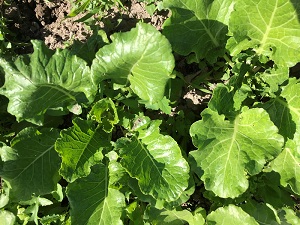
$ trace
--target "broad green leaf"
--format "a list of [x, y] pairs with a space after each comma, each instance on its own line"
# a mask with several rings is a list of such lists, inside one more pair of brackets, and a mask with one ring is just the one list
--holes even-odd
[[97, 86], [92, 81], [89, 67], [87, 67], [85, 61], [73, 55], [67, 50], [58, 50], [54, 52], [50, 50], [43, 44], [37, 41], [33, 41], [34, 53], [29, 56], [21, 56], [13, 63], [7, 61], [3, 58], [0, 58], [0, 65], [3, 69], [5, 73], [5, 85], [0, 89], [0, 93], [4, 95], [9, 99], [8, 112], [16, 116], [18, 121], [25, 120], [41, 126], [44, 120], [44, 115], [48, 109], [63, 111], [77, 104], [85, 104], [92, 101], [97, 90]]
[[0, 211], [0, 224], [7, 225], [14, 225], [15, 223], [15, 219], [16, 219], [14, 214], [11, 212], [4, 210], [2, 211]]
[[207, 217], [207, 225], [231, 225], [235, 224], [252, 225], [258, 225], [254, 218], [250, 216], [239, 207], [232, 205], [230, 205], [225, 207], [219, 208], [215, 211], [211, 212]]
[[110, 140], [109, 135], [100, 128], [96, 126], [94, 121], [87, 121], [79, 118], [73, 119], [73, 127], [61, 131], [61, 137], [56, 141], [55, 148], [62, 158], [62, 162], [61, 167], [59, 172], [68, 182], [72, 182], [78, 178], [86, 176], [90, 173], [90, 167], [100, 162], [103, 158], [102, 149], [110, 147]]
[[294, 192], [298, 194], [300, 194], [300, 152], [299, 145], [297, 145], [294, 141], [290, 140], [288, 140], [283, 151], [280, 154], [273, 162], [272, 165], [272, 169], [280, 174], [280, 182], [285, 188], [288, 184]]
[[166, 83], [171, 76], [174, 66], [174, 58], [172, 54], [172, 49], [167, 39], [158, 31], [155, 28], [148, 24], [138, 23], [137, 27], [128, 32], [122, 33], [116, 33], [110, 38], [114, 41], [110, 44], [105, 46], [98, 51], [92, 65], [92, 73], [96, 84], [106, 79], [111, 79], [116, 83], [124, 85], [130, 82], [131, 89], [143, 100], [147, 101], [151, 104], [161, 100], [163, 97]]
[[93, 167], [91, 173], [86, 177], [77, 179], [76, 181], [68, 185], [67, 190], [67, 195], [70, 203], [71, 211], [70, 210], [71, 217], [71, 221], [72, 225], [80, 225], [84, 224], [89, 225], [119, 225], [123, 224], [120, 219], [122, 212], [125, 208], [125, 198], [123, 194], [117, 190], [113, 189], [108, 186], [109, 180], [109, 173], [108, 168], [104, 165], [100, 163]]
[[146, 213], [146, 221], [149, 221], [151, 224], [156, 225], [183, 225], [187, 224], [192, 225], [204, 225], [205, 221], [203, 217], [200, 213], [196, 213], [194, 216], [189, 210], [184, 210], [178, 211], [174, 209], [175, 210], [168, 210], [164, 209], [160, 210], [153, 207], [148, 207], [145, 213]]
[[29, 200], [34, 193], [36, 196], [50, 193], [55, 190], [58, 179], [59, 181], [58, 171], [60, 164], [60, 159], [57, 153], [54, 149], [55, 142], [59, 135], [58, 131], [51, 129], [44, 129], [39, 131], [34, 128], [26, 128], [19, 133], [11, 142], [11, 147], [2, 147], [4, 151], [13, 151], [15, 154], [15, 158], [5, 161], [0, 171], [0, 176], [10, 183], [12, 189], [9, 195], [13, 195], [18, 200]]
[[290, 79], [288, 85], [282, 88], [283, 90], [281, 95], [271, 100], [264, 104], [260, 105], [262, 107], [269, 113], [270, 117], [273, 122], [278, 128], [280, 134], [286, 138], [293, 139], [297, 139], [300, 135], [300, 83], [298, 83], [296, 79]]
[[300, 2], [293, 2], [286, 0], [252, 0], [250, 1], [238, 1], [235, 5], [235, 11], [232, 12], [229, 24], [229, 29], [233, 34], [233, 38], [237, 41], [237, 45], [229, 51], [235, 52], [234, 48], [239, 48], [240, 51], [250, 47], [254, 48], [257, 54], [267, 56], [277, 64], [291, 67], [300, 61], [300, 53], [299, 49], [300, 41], [300, 24], [296, 9], [300, 7]]
[[138, 128], [138, 138], [134, 135], [131, 139], [127, 138], [118, 139], [117, 143], [117, 147], [120, 151], [121, 162], [122, 166], [126, 169], [130, 176], [138, 180], [138, 184], [142, 193], [146, 195], [150, 195], [154, 197], [158, 203], [171, 202], [178, 199], [188, 186], [189, 174], [189, 166], [181, 154], [181, 150], [175, 141], [170, 136], [159, 134], [159, 126], [161, 121], [156, 120]]
[[300, 84], [298, 79], [292, 78], [291, 80], [290, 78], [288, 85], [284, 87], [281, 96], [285, 98], [287, 103], [286, 105], [285, 103], [283, 108], [288, 108], [292, 117], [293, 122], [288, 120], [283, 121], [285, 122], [284, 126], [293, 126], [295, 123], [296, 129], [296, 130], [293, 137], [297, 144], [298, 146], [300, 142]]
[[103, 128], [107, 133], [111, 133], [113, 128], [115, 127], [113, 126], [119, 122], [116, 106], [110, 98], [106, 98], [100, 100], [94, 104], [89, 114], [89, 115], [93, 121], [94, 120], [101, 124]]
[[225, 55], [225, 45], [227, 40], [228, 24], [230, 15], [234, 7], [234, 1], [232, 0], [175, 0], [166, 0], [164, 3], [165, 7], [170, 8], [172, 12], [171, 17], [164, 22], [163, 33], [169, 40], [174, 50], [181, 55], [187, 55], [193, 52], [195, 53], [198, 59], [206, 58], [205, 59], [212, 63], [216, 61], [217, 57]]
[[247, 190], [249, 184], [246, 176], [260, 173], [266, 161], [270, 161], [280, 153], [284, 141], [282, 136], [277, 133], [278, 129], [271, 121], [266, 111], [262, 109], [245, 109], [232, 121], [224, 120], [224, 116], [221, 116], [209, 109], [202, 112], [202, 120], [194, 123], [191, 127], [190, 132], [194, 145], [199, 149], [189, 153], [195, 162], [197, 167], [203, 170], [203, 176], [198, 170], [198, 174], [204, 182], [206, 189], [212, 191], [218, 196], [224, 198], [233, 198], [237, 197]]

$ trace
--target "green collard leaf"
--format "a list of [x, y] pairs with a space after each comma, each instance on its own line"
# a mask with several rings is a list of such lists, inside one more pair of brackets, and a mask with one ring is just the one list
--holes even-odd
[[287, 103], [284, 108], [288, 108], [289, 113], [290, 112], [293, 122], [285, 120], [284, 122], [284, 126], [291, 124], [288, 126], [295, 126], [296, 128], [294, 135], [294, 139], [297, 143], [295, 144], [299, 145], [300, 141], [300, 82], [294, 78], [290, 79], [288, 85], [284, 87], [281, 96], [284, 97]]
[[280, 67], [278, 68], [274, 68], [267, 70], [263, 73], [259, 75], [263, 81], [269, 85], [270, 91], [270, 92], [274, 93], [274, 92], [278, 91], [278, 86], [282, 84], [284, 81], [288, 80], [289, 76], [289, 71], [288, 67]]
[[[247, 174], [252, 175], [259, 173], [267, 161], [270, 161], [279, 154], [284, 141], [282, 136], [277, 133], [278, 129], [271, 121], [266, 111], [262, 109], [244, 109], [234, 120], [230, 121], [224, 120], [224, 116], [220, 116], [217, 112], [208, 109], [202, 112], [202, 120], [194, 123], [191, 127], [190, 132], [194, 144], [199, 150], [190, 152], [191, 160], [196, 162], [198, 170], [198, 174], [204, 182], [206, 189], [214, 192], [217, 196], [225, 198], [233, 198], [237, 197], [247, 190], [249, 183], [247, 179]], [[203, 172], [203, 176], [199, 170], [200, 168]]]
[[234, 90], [227, 86], [223, 84], [218, 84], [216, 88], [214, 89], [212, 97], [208, 104], [209, 108], [221, 114], [227, 115], [235, 111], [234, 106], [234, 98], [235, 90]]
[[90, 69], [86, 65], [85, 61], [73, 55], [67, 50], [58, 50], [54, 52], [48, 49], [41, 42], [33, 41], [34, 53], [29, 56], [21, 56], [13, 63], [7, 61], [3, 58], [0, 58], [0, 65], [3, 69], [5, 73], [5, 85], [0, 89], [0, 93], [4, 95], [9, 99], [8, 112], [16, 116], [18, 121], [25, 120], [41, 126], [44, 120], [44, 115], [47, 110], [65, 110], [73, 107], [76, 103], [83, 104], [93, 100], [97, 87], [93, 84], [90, 73]]
[[150, 195], [154, 197], [159, 205], [164, 202], [171, 202], [178, 199], [188, 186], [189, 174], [189, 166], [181, 154], [181, 150], [175, 141], [170, 136], [159, 134], [159, 126], [162, 121], [153, 121], [144, 126], [140, 127], [138, 130], [139, 134], [138, 137], [134, 136], [131, 139], [127, 138], [122, 138], [117, 141], [117, 147], [120, 151], [121, 162], [122, 166], [126, 169], [130, 176], [138, 180], [138, 184], [142, 193], [146, 195]]
[[98, 83], [105, 79], [111, 79], [115, 82], [124, 85], [129, 81], [131, 89], [143, 100], [147, 101], [151, 104], [161, 100], [164, 96], [165, 86], [170, 77], [174, 67], [174, 59], [171, 46], [166, 38], [158, 31], [155, 28], [148, 24], [138, 23], [137, 27], [126, 33], [116, 33], [110, 38], [113, 40], [112, 44], [105, 46], [98, 51], [92, 65], [92, 71], [95, 82]]
[[254, 0], [250, 1], [237, 1], [235, 5], [235, 10], [231, 15], [229, 25], [229, 29], [233, 34], [233, 38], [237, 41], [235, 46], [232, 44], [230, 51], [239, 53], [235, 51], [237, 47], [240, 51], [250, 47], [254, 48], [258, 54], [267, 56], [277, 64], [280, 65], [291, 67], [300, 61], [300, 53], [299, 49], [300, 41], [300, 24], [297, 12], [297, 7], [299, 10], [300, 3], [295, 1], [293, 2], [285, 0]]
[[254, 201], [250, 200], [248, 200], [246, 204], [241, 205], [241, 208], [247, 213], [254, 218], [260, 224], [276, 225], [281, 224], [280, 219], [278, 218], [276, 210], [268, 204], [262, 203], [258, 203]]
[[255, 221], [255, 219], [248, 214], [239, 207], [232, 205], [230, 205], [225, 207], [219, 208], [215, 211], [211, 212], [207, 217], [207, 225], [226, 225], [237, 224], [258, 225], [260, 224]]
[[116, 107], [112, 100], [108, 98], [104, 98], [106, 99], [102, 99], [94, 104], [89, 114], [89, 115], [91, 119], [96, 121], [102, 125], [104, 131], [108, 133], [112, 132], [112, 129], [115, 127], [113, 126], [119, 122], [119, 121]]
[[91, 173], [86, 177], [78, 179], [74, 182], [68, 185], [67, 190], [67, 196], [69, 200], [71, 208], [70, 215], [71, 213], [71, 223], [75, 225], [83, 225], [81, 224], [92, 225], [96, 224], [103, 225], [121, 225], [123, 224], [120, 218], [121, 218], [122, 212], [125, 208], [125, 198], [123, 194], [117, 190], [113, 189], [108, 186], [109, 180], [109, 175], [108, 168], [104, 165], [100, 163], [93, 167]]
[[34, 128], [26, 128], [19, 133], [11, 142], [11, 147], [1, 147], [4, 148], [10, 148], [7, 150], [15, 152], [15, 158], [5, 161], [0, 171], [0, 176], [10, 183], [12, 189], [10, 193], [18, 200], [29, 200], [33, 194], [37, 195], [41, 195], [50, 193], [56, 189], [56, 185], [59, 179], [58, 172], [60, 164], [60, 159], [57, 153], [54, 149], [55, 142], [59, 135], [58, 131], [51, 129], [44, 129], [39, 131]]
[[171, 16], [164, 24], [163, 34], [168, 38], [173, 47], [174, 51], [182, 55], [187, 55], [193, 52], [195, 53], [198, 59], [206, 58], [211, 63], [216, 61], [217, 57], [225, 55], [225, 47], [227, 39], [228, 25], [230, 15], [234, 7], [234, 0], [214, 0], [216, 1], [208, 0], [203, 1], [193, 0], [164, 0], [165, 7], [170, 8], [172, 12]]
[[14, 214], [11, 212], [5, 210], [1, 210], [3, 211], [0, 211], [0, 224], [7, 225], [14, 225], [15, 223], [16, 218]]
[[110, 147], [110, 139], [108, 134], [98, 127], [97, 128], [93, 121], [88, 121], [77, 118], [73, 122], [73, 127], [65, 130], [61, 131], [61, 137], [57, 141], [55, 147], [56, 151], [60, 154], [62, 158], [62, 162], [60, 170], [60, 174], [69, 182], [72, 182], [78, 178], [86, 176], [90, 173], [90, 167], [100, 162], [103, 158], [102, 149]]
[[131, 203], [126, 207], [126, 213], [127, 217], [132, 221], [128, 224], [136, 225], [143, 224], [145, 224], [144, 221], [143, 216], [144, 218], [144, 210], [143, 204], [139, 204], [139, 202], [137, 201], [135, 201]]
[[280, 96], [273, 99], [264, 104], [260, 105], [262, 107], [269, 113], [271, 119], [278, 128], [280, 134], [286, 138], [293, 139], [299, 139], [300, 135], [300, 122], [299, 124], [300, 118], [300, 83], [298, 83], [296, 79], [290, 79], [288, 84], [282, 88], [283, 90]]
[[164, 209], [160, 210], [153, 207], [148, 207], [145, 213], [146, 221], [150, 222], [150, 224], [165, 225], [183, 225], [187, 224], [192, 225], [204, 225], [205, 221], [203, 217], [200, 213], [196, 213], [194, 216], [190, 211], [186, 210], [180, 210], [182, 211], [173, 210], [168, 210]]
[[288, 140], [284, 149], [280, 154], [274, 161], [272, 164], [272, 169], [280, 174], [280, 181], [281, 185], [285, 187], [289, 185], [294, 192], [298, 194], [300, 194], [300, 152], [299, 145], [297, 145], [294, 141], [290, 140]]
[[237, 111], [241, 109], [242, 103], [247, 97], [250, 90], [252, 89], [249, 90], [248, 86], [243, 84], [244, 74], [242, 71], [239, 75], [236, 75], [232, 76], [228, 83], [226, 85], [219, 83], [214, 90], [213, 93], [212, 97], [208, 104], [209, 108], [213, 110], [218, 112], [219, 114], [223, 114], [227, 117], [232, 117], [235, 113], [235, 111]]
[[255, 199], [259, 199], [260, 202], [264, 202], [269, 204], [273, 206], [273, 207], [277, 209], [282, 207], [285, 206], [293, 207], [295, 203], [293, 199], [292, 197], [291, 199], [291, 193], [289, 189], [285, 188], [280, 185], [280, 175], [273, 171], [272, 172], [264, 173], [264, 174], [260, 179], [256, 180], [255, 181], [256, 190], [255, 191]]

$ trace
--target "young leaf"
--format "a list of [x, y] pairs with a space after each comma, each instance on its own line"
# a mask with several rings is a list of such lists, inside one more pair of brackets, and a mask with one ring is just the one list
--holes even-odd
[[172, 49], [167, 39], [158, 31], [155, 28], [148, 24], [138, 23], [137, 27], [126, 33], [117, 33], [112, 36], [113, 43], [105, 46], [98, 51], [92, 65], [92, 71], [95, 83], [98, 83], [105, 79], [111, 79], [115, 82], [124, 85], [129, 81], [131, 89], [143, 100], [148, 101], [150, 104], [155, 103], [163, 98], [166, 84], [174, 68], [174, 58], [172, 54]]
[[74, 182], [68, 185], [67, 190], [67, 195], [70, 202], [71, 210], [71, 220], [72, 224], [76, 225], [80, 225], [84, 224], [91, 225], [97, 224], [102, 225], [121, 225], [123, 224], [120, 218], [125, 207], [125, 198], [123, 194], [117, 190], [112, 188], [108, 187], [109, 179], [109, 172], [107, 167], [101, 163], [94, 166], [90, 174], [86, 177], [78, 179]]
[[232, 12], [229, 24], [229, 29], [233, 34], [234, 39], [237, 40], [237, 44], [229, 50], [238, 53], [234, 48], [239, 48], [239, 51], [252, 47], [254, 48], [258, 55], [263, 55], [267, 56], [277, 64], [280, 65], [291, 67], [300, 61], [300, 54], [299, 50], [300, 40], [300, 25], [297, 10], [300, 6], [299, 2], [293, 4], [291, 1], [283, 0], [276, 0], [272, 1], [262, 0], [254, 0], [250, 1], [237, 1], [235, 7], [235, 11]]
[[233, 11], [234, 1], [232, 0], [198, 1], [199, 0], [166, 0], [164, 3], [165, 7], [170, 8], [172, 12], [172, 15], [164, 24], [163, 34], [169, 39], [173, 47], [174, 51], [182, 55], [187, 55], [192, 52], [196, 53], [197, 58], [200, 59], [204, 58], [213, 63], [219, 56], [223, 56], [225, 52], [225, 46], [227, 39], [228, 25], [230, 13]]
[[209, 109], [202, 112], [202, 120], [194, 123], [191, 127], [190, 132], [194, 144], [199, 150], [190, 152], [190, 156], [195, 160], [197, 166], [203, 170], [204, 174], [199, 174], [204, 182], [206, 189], [214, 192], [217, 196], [225, 198], [234, 198], [245, 192], [248, 187], [247, 172], [250, 176], [259, 173], [262, 169], [265, 163], [275, 157], [280, 153], [283, 142], [283, 137], [278, 134], [278, 130], [271, 121], [267, 113], [262, 109], [246, 109], [233, 120], [229, 121], [224, 120], [224, 116], [221, 116]]
[[56, 151], [60, 154], [62, 158], [62, 162], [60, 170], [60, 174], [69, 182], [72, 182], [78, 178], [86, 176], [90, 173], [90, 167], [100, 162], [103, 158], [102, 150], [107, 147], [111, 146], [109, 141], [110, 139], [108, 134], [98, 127], [97, 128], [93, 121], [88, 121], [77, 118], [73, 121], [74, 126], [61, 132], [61, 136], [56, 142], [55, 147]]
[[11, 142], [11, 147], [2, 147], [1, 151], [12, 150], [15, 152], [15, 158], [5, 161], [0, 171], [0, 176], [10, 183], [12, 189], [10, 193], [18, 200], [29, 200], [34, 193], [36, 196], [50, 193], [55, 190], [58, 179], [59, 181], [58, 171], [60, 163], [60, 159], [57, 153], [54, 149], [54, 144], [59, 135], [58, 131], [51, 129], [44, 129], [39, 131], [34, 128], [26, 128], [19, 133]]
[[152, 195], [158, 202], [169, 202], [174, 201], [180, 197], [180, 196], [188, 186], [189, 174], [189, 166], [181, 154], [181, 150], [175, 141], [170, 136], [159, 134], [159, 126], [162, 121], [152, 121], [151, 123], [141, 127], [138, 130], [139, 134], [138, 137], [133, 136], [131, 139], [127, 138], [122, 138], [117, 141], [117, 147], [120, 151], [121, 162], [122, 166], [126, 169], [130, 176], [137, 179], [140, 189], [144, 195]]
[[219, 208], [215, 211], [211, 212], [207, 217], [207, 225], [224, 224], [224, 225], [231, 224], [241, 224], [254, 225], [258, 225], [254, 218], [250, 216], [239, 207], [233, 205], [229, 205], [229, 206]]
[[299, 195], [300, 193], [300, 158], [299, 145], [298, 145], [294, 142], [296, 141], [288, 140], [284, 149], [280, 154], [274, 161], [272, 164], [272, 169], [280, 174], [280, 181], [281, 185], [285, 187], [289, 185], [293, 191]]
[[96, 121], [102, 125], [104, 131], [108, 133], [111, 133], [114, 127], [114, 125], [118, 123], [119, 121], [116, 107], [112, 100], [108, 98], [104, 98], [106, 99], [102, 99], [94, 104], [89, 114], [89, 115], [91, 119]]
[[48, 109], [58, 109], [65, 110], [71, 107], [77, 103], [87, 103], [93, 99], [97, 88], [92, 81], [89, 68], [85, 61], [73, 55], [73, 57], [68, 50], [57, 50], [55, 53], [47, 48], [45, 45], [37, 41], [33, 41], [34, 53], [29, 56], [21, 56], [13, 63], [7, 61], [3, 58], [0, 58], [0, 65], [3, 69], [5, 73], [5, 85], [0, 89], [0, 93], [6, 96], [9, 100], [7, 111], [16, 117], [18, 121], [25, 120], [38, 125], [43, 125], [44, 115]]

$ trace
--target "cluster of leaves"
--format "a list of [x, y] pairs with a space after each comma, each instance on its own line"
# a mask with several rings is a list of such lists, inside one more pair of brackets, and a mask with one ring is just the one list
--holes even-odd
[[72, 8], [70, 13], [69, 13], [68, 17], [72, 17], [76, 16], [81, 13], [85, 13], [85, 15], [78, 21], [86, 21], [96, 14], [101, 17], [105, 12], [113, 7], [118, 7], [123, 6], [121, 0], [73, 0], [71, 2], [72, 4]]
[[[299, 212], [297, 207], [300, 191], [300, 87], [299, 78], [290, 75], [290, 69], [300, 62], [300, 3], [295, 0], [200, 0], [163, 0], [164, 7], [170, 9], [173, 14], [165, 21], [162, 34], [149, 24], [139, 23], [130, 32], [112, 34], [109, 41], [103, 32], [96, 33], [84, 44], [76, 44], [70, 49], [51, 51], [42, 42], [32, 41], [34, 52], [29, 55], [21, 55], [15, 59], [0, 58], [0, 64], [5, 81], [0, 91], [2, 105], [7, 105], [2, 117], [8, 118], [10, 129], [1, 131], [0, 174], [3, 180], [0, 201], [0, 220], [2, 224], [140, 224], [289, 224], [293, 225], [300, 224]], [[204, 64], [223, 71], [222, 80], [216, 86], [207, 107], [201, 113], [200, 119], [186, 111], [171, 112], [171, 106], [179, 107], [179, 92], [188, 74], [179, 74], [173, 53], [202, 68]], [[190, 139], [195, 147], [188, 144]]]

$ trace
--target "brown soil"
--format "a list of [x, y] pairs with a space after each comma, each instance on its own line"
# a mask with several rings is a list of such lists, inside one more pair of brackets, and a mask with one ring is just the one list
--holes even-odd
[[[7, 18], [8, 27], [16, 36], [10, 38], [20, 42], [28, 42], [33, 39], [43, 40], [51, 49], [62, 48], [69, 45], [75, 40], [84, 41], [91, 35], [92, 31], [90, 27], [81, 22], [75, 22], [83, 16], [82, 14], [72, 18], [66, 18], [71, 9], [71, 5], [69, 1], [57, 0], [48, 1], [42, 0], [22, 0], [16, 1], [11, 0], [11, 4], [7, 5], [2, 5], [2, 9], [4, 13], [4, 17]], [[140, 20], [150, 23], [158, 29], [160, 29], [164, 21], [167, 17], [167, 12], [157, 13], [151, 16], [146, 12], [144, 3], [141, 3], [136, 0], [127, 1], [123, 8], [119, 8], [115, 7], [108, 11], [101, 21], [100, 20], [97, 24], [109, 34], [118, 31], [126, 31], [131, 29]]]

